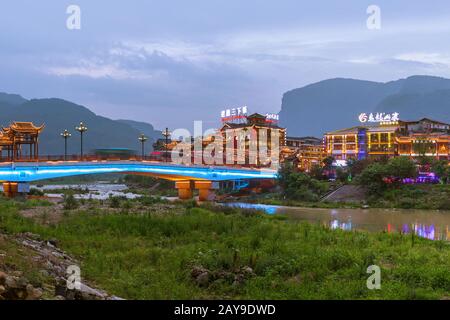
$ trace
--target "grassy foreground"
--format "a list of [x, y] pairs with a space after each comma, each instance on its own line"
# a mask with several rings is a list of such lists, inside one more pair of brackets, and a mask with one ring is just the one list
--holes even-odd
[[[13, 234], [27, 231], [39, 234], [45, 238], [56, 238], [62, 248], [82, 261], [82, 276], [112, 294], [129, 299], [206, 299], [210, 298], [231, 299], [439, 299], [450, 296], [450, 246], [443, 242], [433, 242], [408, 235], [379, 233], [375, 234], [330, 230], [322, 226], [287, 221], [279, 217], [271, 217], [255, 212], [228, 208], [204, 207], [176, 204], [163, 211], [152, 210], [153, 204], [148, 204], [148, 212], [133, 214], [133, 208], [120, 212], [109, 212], [96, 208], [67, 212], [57, 224], [45, 225], [19, 215], [20, 205], [13, 201], [1, 200], [0, 205], [0, 231]], [[381, 290], [367, 290], [367, 266], [375, 264], [381, 267]], [[210, 276], [200, 281], [193, 276], [194, 270], [208, 270]], [[242, 275], [241, 270], [249, 268], [253, 271]]]

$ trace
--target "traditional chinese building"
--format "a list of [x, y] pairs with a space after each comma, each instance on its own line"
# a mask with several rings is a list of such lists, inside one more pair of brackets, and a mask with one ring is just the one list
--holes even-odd
[[[417, 157], [420, 156], [431, 156], [440, 159], [450, 159], [449, 147], [450, 145], [450, 125], [445, 123], [425, 118], [417, 121], [392, 121], [386, 118], [386, 121], [382, 121], [374, 123], [368, 121], [362, 125], [330, 132], [325, 134], [325, 144], [327, 155], [332, 156], [337, 160], [358, 159], [403, 156]], [[361, 119], [361, 115], [359, 120], [366, 120], [369, 118]]]
[[324, 140], [314, 137], [286, 137], [286, 146], [289, 150], [289, 153], [286, 152], [287, 156], [286, 158], [288, 162], [294, 155], [296, 159], [295, 163], [299, 171], [304, 171], [309, 172], [313, 166], [317, 165], [321, 166], [323, 160], [327, 155], [323, 141]]
[[[283, 151], [286, 144], [286, 129], [279, 127], [274, 119], [268, 119], [266, 116], [256, 113], [246, 116], [246, 121], [242, 123], [234, 123], [228, 122], [223, 124], [219, 131], [223, 138], [224, 142], [224, 150], [231, 145], [234, 153], [237, 157], [239, 146], [245, 146], [245, 164], [251, 164], [250, 157], [254, 157], [256, 161], [255, 165], [260, 166], [269, 166], [268, 159], [273, 152], [278, 152], [278, 162], [283, 158]], [[268, 157], [263, 158], [259, 155], [261, 149], [266, 148]], [[256, 154], [251, 154], [253, 149]], [[230, 139], [233, 139], [232, 143]]]
[[[37, 159], [39, 155], [39, 134], [43, 131], [44, 125], [37, 127], [31, 122], [13, 122], [7, 127], [3, 127], [0, 133], [0, 138], [1, 156], [4, 157], [3, 151], [7, 151], [7, 160], [16, 160], [28, 158], [29, 159]], [[28, 149], [28, 153], [25, 158], [26, 148]]]

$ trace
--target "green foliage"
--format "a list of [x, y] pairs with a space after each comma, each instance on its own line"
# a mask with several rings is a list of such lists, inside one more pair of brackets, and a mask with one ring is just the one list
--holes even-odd
[[406, 178], [415, 178], [417, 175], [417, 168], [414, 162], [407, 157], [394, 157], [388, 161], [387, 166], [386, 164], [387, 175], [391, 176], [396, 178], [396, 180]]
[[376, 162], [370, 165], [365, 169], [361, 173], [357, 178], [357, 182], [361, 185], [367, 188], [368, 194], [377, 196], [381, 196], [384, 192], [390, 188], [398, 186], [403, 178], [415, 178], [417, 175], [417, 169], [414, 163], [408, 157], [398, 157], [390, 159], [386, 164]]
[[78, 208], [79, 207], [79, 203], [78, 202], [75, 198], [72, 192], [67, 194], [65, 194], [63, 200], [63, 206], [65, 210], [73, 210]]
[[440, 161], [434, 161], [431, 165], [431, 170], [438, 175], [441, 179], [443, 183], [449, 183], [450, 181], [450, 167], [447, 160], [442, 160]]
[[43, 191], [39, 189], [35, 188], [30, 188], [30, 190], [28, 194], [28, 195], [33, 196], [43, 196], [45, 195]]
[[325, 183], [313, 178], [305, 173], [296, 172], [290, 164], [284, 164], [280, 169], [278, 174], [278, 178], [279, 184], [283, 192], [283, 196], [287, 199], [297, 200], [304, 201], [317, 201], [323, 193], [324, 194], [328, 189], [328, 185]]
[[109, 206], [112, 208], [120, 208], [121, 204], [121, 202], [122, 198], [117, 196], [110, 196], [109, 199]]
[[[411, 235], [376, 233], [347, 232], [327, 229], [322, 226], [292, 221], [288, 223], [259, 214], [245, 215], [235, 208], [223, 210], [219, 207], [185, 209], [180, 205], [164, 216], [150, 214], [125, 216], [120, 214], [94, 215], [82, 212], [65, 217], [57, 227], [38, 224], [17, 214], [17, 207], [13, 202], [3, 201], [0, 205], [0, 229], [5, 232], [14, 233], [28, 231], [39, 234], [45, 239], [57, 238], [63, 250], [81, 259], [84, 278], [95, 283], [110, 293], [129, 299], [439, 299], [450, 294], [450, 246], [415, 237], [413, 247]], [[382, 270], [382, 290], [370, 290], [366, 289], [367, 265], [378, 264]], [[212, 274], [223, 274], [223, 278], [212, 278], [205, 286], [199, 286], [191, 276], [191, 272], [196, 265], [205, 268]], [[234, 272], [248, 266], [252, 268], [254, 275], [235, 285]]]

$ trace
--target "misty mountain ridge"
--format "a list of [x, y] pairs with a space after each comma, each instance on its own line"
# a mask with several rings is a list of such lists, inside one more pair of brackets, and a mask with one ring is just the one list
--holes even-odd
[[79, 133], [74, 129], [82, 120], [88, 128], [84, 138], [84, 150], [89, 151], [99, 148], [127, 148], [139, 151], [141, 147], [138, 137], [142, 133], [146, 134], [149, 139], [146, 143], [146, 154], [152, 150], [152, 143], [160, 137], [160, 132], [153, 129], [152, 125], [136, 121], [146, 131], [141, 131], [138, 127], [133, 125], [134, 121], [118, 121], [97, 115], [86, 107], [61, 99], [56, 98], [27, 100], [18, 95], [0, 93], [0, 124], [6, 126], [13, 121], [31, 121], [36, 125], [45, 124], [45, 128], [40, 136], [40, 155], [64, 154], [64, 142], [60, 134], [65, 128], [73, 135], [68, 141], [68, 154], [78, 154], [80, 149]]
[[415, 120], [425, 117], [450, 123], [450, 79], [430, 76], [412, 76], [407, 78], [384, 83], [371, 81], [340, 78], [325, 80], [286, 92], [283, 96], [280, 114], [280, 125], [287, 128], [288, 136], [294, 136], [315, 135], [320, 137], [326, 132], [358, 125], [357, 115], [363, 112], [399, 112], [402, 120]]

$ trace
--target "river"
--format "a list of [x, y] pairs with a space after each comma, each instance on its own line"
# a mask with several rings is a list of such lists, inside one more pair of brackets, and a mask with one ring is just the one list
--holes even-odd
[[363, 230], [373, 232], [385, 231], [386, 232], [397, 232], [410, 233], [413, 229], [418, 236], [433, 240], [443, 240], [450, 241], [450, 211], [399, 209], [331, 209], [290, 207], [269, 205], [242, 203], [226, 203], [226, 205], [243, 208], [252, 208], [262, 210], [268, 214], [281, 214], [286, 216], [290, 219], [301, 221], [324, 224], [333, 229], [340, 229], [349, 231], [354, 230]]

